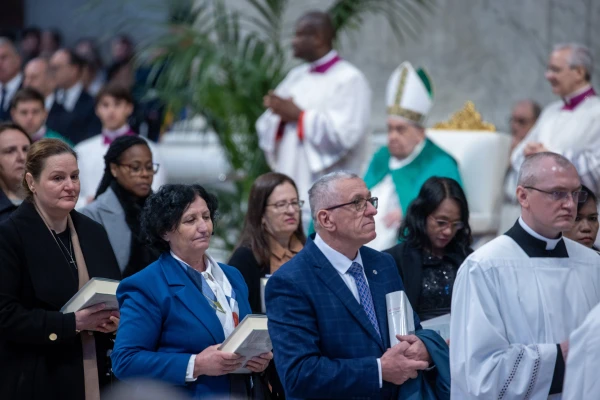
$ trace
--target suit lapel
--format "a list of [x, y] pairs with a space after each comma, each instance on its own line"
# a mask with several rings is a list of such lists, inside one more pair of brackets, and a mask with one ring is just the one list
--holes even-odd
[[[308, 252], [313, 256], [315, 269], [317, 268], [317, 275], [329, 289], [333, 292], [349, 311], [369, 334], [378, 344], [384, 352], [385, 349], [380, 337], [371, 323], [362, 305], [360, 305], [337, 271], [329, 261], [310, 238], [305, 246], [312, 250]], [[378, 320], [380, 327], [380, 331], [383, 335], [387, 330], [381, 332], [381, 325], [379, 313], [377, 313]], [[374, 304], [377, 311], [377, 306]], [[372, 294], [373, 300], [375, 299]]]
[[160, 258], [161, 263], [167, 282], [172, 288], [174, 295], [180, 300], [184, 307], [188, 309], [207, 329], [210, 332], [216, 343], [221, 343], [225, 340], [223, 328], [214, 310], [200, 291], [193, 283], [179, 263], [170, 254], [163, 254]]

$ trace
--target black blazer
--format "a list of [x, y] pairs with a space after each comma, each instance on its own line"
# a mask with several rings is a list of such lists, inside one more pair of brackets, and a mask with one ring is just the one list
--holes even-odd
[[260, 279], [266, 275], [269, 271], [268, 267], [260, 267], [251, 249], [245, 246], [239, 246], [233, 253], [227, 265], [229, 265], [234, 267], [240, 271], [248, 287], [249, 295], [249, 301], [253, 314], [262, 314], [261, 306], [260, 289]]
[[67, 111], [62, 105], [54, 102], [49, 112], [46, 124], [47, 128], [55, 131], [69, 139], [74, 145], [86, 139], [98, 134], [102, 131], [102, 125], [95, 113], [95, 100], [83, 89], [72, 112]]
[[[406, 242], [401, 242], [393, 247], [384, 251], [393, 257], [403, 282], [406, 294], [415, 312], [418, 312], [420, 301], [420, 296], [422, 285], [422, 276], [423, 260], [424, 254], [422, 249], [417, 249], [411, 246]], [[457, 252], [449, 252], [445, 255], [450, 258], [458, 268], [466, 258], [472, 251], [469, 247], [467, 254], [462, 255]]]
[[[75, 317], [73, 313], [63, 314], [58, 311], [78, 290], [77, 272], [68, 264], [44, 223], [30, 202], [25, 201], [0, 226], [0, 398], [10, 400], [83, 400], [85, 396], [81, 340], [75, 329]], [[72, 211], [71, 216], [80, 241], [90, 277], [102, 277], [120, 280], [120, 272], [106, 233], [102, 226], [76, 211]], [[109, 382], [109, 360], [107, 352], [112, 348], [111, 334], [95, 333], [99, 374], [101, 387]]]
[[12, 202], [0, 188], [0, 222], [6, 220], [17, 207]]

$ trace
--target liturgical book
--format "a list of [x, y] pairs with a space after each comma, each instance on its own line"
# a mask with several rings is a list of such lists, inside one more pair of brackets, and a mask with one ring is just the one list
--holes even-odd
[[115, 280], [100, 278], [92, 278], [64, 305], [60, 311], [65, 314], [75, 312], [101, 303], [105, 303], [106, 307], [104, 310], [118, 310], [118, 304], [116, 296], [117, 288], [120, 282]]
[[399, 342], [395, 335], [407, 335], [414, 334], [415, 330], [413, 311], [412, 307], [404, 291], [397, 291], [386, 294], [386, 304], [388, 319], [388, 327], [391, 346], [393, 346]]
[[268, 319], [265, 315], [251, 314], [246, 316], [219, 348], [222, 352], [234, 353], [244, 356], [243, 366], [233, 372], [237, 374], [252, 373], [245, 366], [246, 361], [261, 354], [269, 352], [273, 349], [267, 326]]

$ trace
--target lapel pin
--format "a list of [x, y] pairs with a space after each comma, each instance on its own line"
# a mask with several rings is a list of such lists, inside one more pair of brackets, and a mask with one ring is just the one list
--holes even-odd
[[377, 275], [377, 270], [373, 270], [373, 274]]

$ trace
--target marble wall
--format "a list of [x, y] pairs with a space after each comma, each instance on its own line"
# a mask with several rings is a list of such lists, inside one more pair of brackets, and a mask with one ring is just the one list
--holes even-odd
[[[465, 101], [472, 100], [487, 121], [494, 123], [501, 130], [506, 130], [511, 104], [521, 98], [532, 98], [544, 105], [555, 99], [543, 77], [548, 53], [554, 44], [560, 42], [578, 41], [591, 47], [600, 65], [600, 0], [431, 0], [434, 4], [433, 12], [425, 14], [424, 23], [418, 26], [419, 34], [400, 43], [396, 39], [383, 18], [368, 16], [362, 29], [341, 40], [341, 54], [364, 71], [373, 89], [372, 127], [377, 132], [385, 129], [384, 91], [387, 79], [395, 67], [405, 60], [428, 69], [434, 83], [435, 104], [427, 124], [444, 120], [463, 105]], [[160, 0], [104, 0], [93, 14], [81, 10], [82, 0], [27, 0], [26, 5], [26, 23], [41, 26], [59, 26], [71, 42], [81, 36], [95, 35], [105, 38], [117, 31], [129, 31], [139, 39], [151, 37], [160, 22]], [[295, 20], [305, 11], [311, 9], [325, 9], [334, 0], [289, 1], [285, 26], [287, 37], [291, 36]], [[242, 10], [247, 8], [246, 0], [227, 0], [232, 7]], [[600, 78], [600, 68], [595, 68], [595, 82]]]

